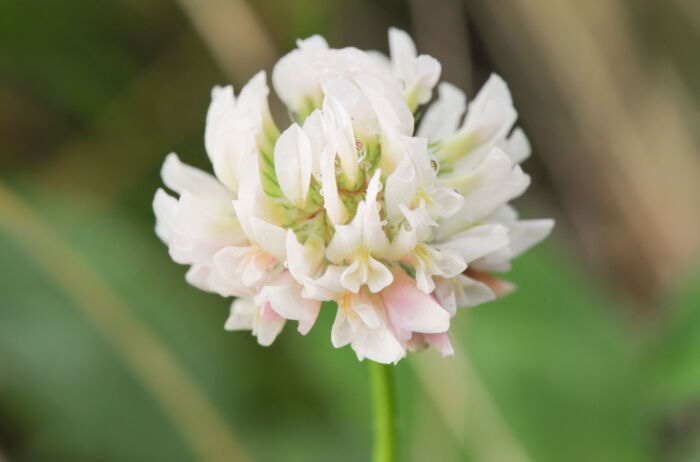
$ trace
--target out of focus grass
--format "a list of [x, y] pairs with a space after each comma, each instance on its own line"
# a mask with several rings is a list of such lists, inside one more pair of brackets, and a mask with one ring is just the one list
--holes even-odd
[[[454, 336], [466, 349], [443, 361], [459, 363], [469, 355], [507, 423], [527, 454], [535, 461], [588, 460], [651, 461], [664, 446], [657, 430], [696, 398], [700, 380], [695, 364], [700, 358], [700, 317], [696, 314], [700, 296], [696, 288], [676, 303], [666, 328], [655, 328], [652, 340], [643, 338], [613, 315], [614, 300], [559, 251], [556, 239], [519, 260], [509, 277], [522, 288], [500, 301], [459, 313]], [[152, 222], [119, 206], [96, 210], [78, 196], [63, 195], [21, 182], [14, 185], [46, 226], [116, 292], [136, 317], [169, 348], [187, 373], [208, 397], [255, 460], [363, 460], [369, 449], [369, 407], [365, 370], [348, 349], [334, 350], [329, 343], [330, 307], [326, 307], [318, 324], [307, 337], [300, 337], [291, 325], [271, 348], [261, 348], [246, 334], [223, 332], [228, 302], [183, 284], [184, 269], [172, 264], [163, 246], [152, 236]], [[131, 373], [108, 340], [84, 316], [76, 304], [7, 233], [5, 225], [0, 242], [0, 260], [7, 263], [1, 279], [0, 342], [0, 399], [4, 448], [14, 460], [196, 460], [138, 376]], [[479, 450], [459, 443], [450, 433], [422, 386], [416, 382], [412, 358], [398, 365], [402, 415], [401, 430], [405, 448], [432, 448], [438, 461], [442, 451], [458, 455], [458, 460], [478, 460]], [[471, 424], [465, 428], [479, 436], [478, 414], [458, 416]], [[463, 394], [469, 399], [470, 389], [445, 389], [444, 393]], [[146, 214], [150, 198], [144, 197], [139, 208]], [[427, 426], [444, 430], [430, 434], [423, 419], [431, 420]]]
[[[123, 325], [107, 326], [95, 322], [94, 312], [108, 317], [116, 307], [123, 310], [149, 338], [170, 352], [182, 377], [214, 412], [196, 423], [203, 428], [224, 428], [253, 461], [366, 460], [370, 445], [369, 404], [365, 369], [349, 349], [333, 350], [328, 336], [334, 313], [327, 306], [309, 336], [298, 336], [291, 322], [272, 348], [260, 348], [249, 334], [223, 332], [229, 301], [191, 288], [183, 280], [185, 269], [173, 263], [155, 236], [150, 201], [160, 182], [157, 171], [165, 154], [173, 148], [188, 162], [209, 169], [202, 145], [202, 130], [210, 86], [227, 81], [177, 6], [167, 2], [0, 2], [0, 183], [21, 209], [0, 200], [0, 455], [14, 461], [188, 461], [201, 459], [188, 432], [172, 416], [190, 407], [191, 393], [165, 403], [153, 394], [159, 391], [123, 352], [133, 339], [104, 333], [129, 333]], [[506, 447], [532, 461], [700, 461], [700, 273], [682, 284], [686, 289], [666, 303], [655, 323], [643, 324], [626, 317], [625, 302], [571, 251], [570, 234], [559, 228], [551, 240], [516, 261], [509, 278], [521, 288], [502, 300], [458, 314], [453, 336], [461, 347], [453, 359], [434, 359], [446, 367], [426, 372], [422, 355], [399, 363], [400, 434], [404, 460], [457, 460], [491, 462], [489, 456]], [[340, 39], [333, 24], [354, 18], [340, 2], [304, 2], [283, 15], [272, 0], [252, 5], [282, 50], [296, 37], [324, 31], [335, 44]], [[365, 47], [374, 45], [388, 23], [407, 25], [407, 6], [400, 1], [361, 2], [373, 15], [371, 24], [357, 22]], [[65, 281], [86, 273], [89, 296], [79, 300]], [[118, 300], [85, 308], [85, 301]], [[56, 277], [57, 254], [66, 277]], [[171, 390], [183, 385], [178, 381], [158, 385]], [[153, 352], [143, 351], [146, 364]], [[33, 236], [51, 237], [36, 243]]]

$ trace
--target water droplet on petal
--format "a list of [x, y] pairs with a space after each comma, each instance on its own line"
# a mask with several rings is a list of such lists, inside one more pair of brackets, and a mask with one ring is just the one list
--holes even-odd
[[430, 159], [430, 164], [433, 171], [437, 173], [439, 170], [439, 164], [437, 160], [433, 158]]

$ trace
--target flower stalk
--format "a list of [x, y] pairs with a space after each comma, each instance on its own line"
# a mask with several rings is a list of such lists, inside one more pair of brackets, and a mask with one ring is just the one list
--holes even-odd
[[368, 361], [373, 408], [373, 430], [374, 434], [373, 449], [373, 462], [395, 462], [397, 458], [396, 411], [396, 405], [393, 375], [393, 366], [372, 361]]

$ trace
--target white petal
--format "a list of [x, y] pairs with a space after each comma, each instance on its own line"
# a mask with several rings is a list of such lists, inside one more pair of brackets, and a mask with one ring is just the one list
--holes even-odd
[[501, 148], [508, 154], [515, 163], [521, 163], [530, 156], [532, 150], [528, 139], [521, 128], [516, 127], [508, 138], [501, 144]]
[[410, 98], [411, 93], [415, 94], [415, 101], [419, 104], [424, 104], [431, 100], [432, 94], [432, 90], [437, 83], [441, 73], [441, 63], [434, 58], [428, 55], [420, 55], [415, 59], [413, 71], [414, 73], [412, 84], [408, 89]]
[[157, 235], [164, 243], [168, 244], [173, 233], [176, 227], [177, 199], [167, 194], [166, 192], [159, 188], [154, 197], [153, 204], [153, 208], [156, 218], [156, 225], [155, 230]]
[[247, 148], [252, 149], [254, 137], [246, 135], [236, 128], [237, 118], [234, 92], [232, 86], [220, 87], [213, 87], [211, 95], [212, 100], [207, 113], [205, 133], [205, 145], [207, 153], [212, 163], [215, 172], [220, 181], [233, 191], [237, 191], [238, 183], [238, 150], [241, 146], [243, 139], [247, 139]]
[[416, 57], [417, 53], [415, 45], [409, 34], [404, 31], [397, 28], [391, 27], [389, 30], [389, 47], [393, 66], [401, 66], [406, 59], [413, 59]]
[[320, 73], [317, 67], [318, 57], [323, 55], [328, 49], [328, 45], [322, 37], [316, 35], [303, 40], [297, 40], [298, 49], [293, 50], [278, 61], [273, 69], [272, 82], [276, 92], [282, 101], [294, 112], [302, 112], [310, 105], [318, 107], [323, 99], [323, 95], [320, 85]]
[[288, 229], [286, 239], [287, 267], [294, 278], [303, 283], [303, 277], [311, 277], [315, 275], [319, 269], [324, 259], [325, 254], [323, 240], [317, 236], [311, 236], [303, 246], [299, 243], [293, 230]]
[[508, 228], [499, 224], [488, 224], [484, 225], [475, 226], [451, 236], [449, 240], [433, 244], [435, 248], [455, 251], [462, 257], [467, 264], [477, 259], [503, 248], [507, 248], [509, 243], [508, 234]]
[[360, 207], [358, 207], [358, 212], [353, 220], [350, 224], [336, 226], [334, 235], [326, 249], [326, 256], [332, 263], [341, 264], [349, 256], [361, 245], [363, 237], [362, 232], [363, 218]]
[[496, 296], [490, 288], [486, 284], [461, 274], [457, 279], [458, 287], [456, 300], [458, 308], [464, 308], [479, 305], [495, 299]]
[[372, 329], [380, 328], [382, 323], [380, 315], [377, 313], [377, 309], [370, 303], [365, 303], [360, 302], [356, 303], [353, 303], [352, 308], [366, 326]]
[[491, 74], [489, 78], [479, 91], [476, 96], [469, 105], [468, 112], [464, 124], [464, 128], [470, 128], [476, 126], [480, 118], [482, 118], [489, 102], [500, 101], [504, 103], [504, 106], [512, 106], [512, 98], [507, 85], [503, 79], [496, 74]]
[[257, 323], [254, 327], [254, 333], [258, 339], [258, 343], [263, 346], [268, 346], [272, 344], [283, 328], [285, 323], [285, 318], [280, 317], [267, 303], [260, 308], [260, 312]]
[[361, 229], [363, 246], [370, 251], [380, 253], [386, 251], [389, 245], [388, 239], [382, 227], [383, 226], [379, 212], [379, 206], [376, 199], [381, 185], [380, 177], [381, 171], [377, 169], [367, 188], [366, 193], [365, 200], [359, 204], [356, 219], [359, 219]]
[[263, 283], [268, 274], [268, 266], [272, 261], [264, 255], [258, 255], [253, 247], [236, 247], [232, 246], [221, 249], [213, 258], [212, 269], [210, 280], [211, 289], [225, 297], [230, 296], [249, 296], [257, 292], [257, 288]]
[[539, 243], [549, 235], [554, 225], [554, 220], [550, 219], [535, 219], [531, 220], [521, 220], [508, 225], [510, 232], [509, 231], [510, 250], [513, 258], [517, 257], [533, 246]]
[[355, 335], [351, 343], [353, 349], [360, 360], [367, 358], [373, 361], [386, 364], [396, 363], [405, 356], [405, 349], [390, 330], [386, 327], [382, 327], [378, 329], [372, 329], [363, 325]]
[[452, 232], [462, 229], [467, 225], [480, 221], [492, 213], [499, 207], [523, 193], [529, 185], [530, 179], [522, 170], [519, 165], [515, 165], [508, 155], [498, 148], [494, 148], [479, 166], [472, 171], [445, 175], [443, 180], [447, 187], [455, 187], [465, 198], [462, 210], [446, 221], [447, 225], [443, 224], [441, 232], [445, 233], [447, 229]]
[[336, 180], [335, 165], [336, 153], [327, 149], [322, 152], [320, 163], [322, 179], [322, 192], [324, 200], [324, 206], [332, 223], [336, 226], [345, 224], [349, 218], [347, 210], [339, 195]]
[[390, 220], [395, 220], [401, 217], [401, 213], [400, 204], [406, 204], [412, 201], [418, 187], [418, 178], [417, 173], [413, 164], [407, 155], [400, 162], [394, 171], [388, 177], [386, 181], [385, 196], [385, 200], [387, 215]]
[[186, 191], [203, 198], [221, 203], [230, 202], [234, 197], [232, 193], [219, 183], [215, 177], [203, 171], [185, 164], [181, 162], [175, 153], [170, 153], [166, 158], [161, 170], [161, 174], [163, 181], [168, 188], [180, 194]]
[[368, 265], [356, 258], [349, 266], [347, 266], [341, 275], [340, 280], [341, 283], [344, 288], [353, 293], [359, 292], [361, 286], [367, 282], [369, 270]]
[[351, 80], [338, 74], [333, 73], [322, 78], [321, 83], [324, 95], [324, 106], [325, 104], [325, 98], [331, 98], [339, 102], [342, 107], [352, 121], [353, 125], [357, 132], [358, 138], [362, 138], [376, 135], [379, 130], [377, 118], [375, 111], [368, 96]]
[[323, 102], [323, 114], [325, 122], [326, 136], [327, 141], [332, 150], [336, 152], [340, 161], [340, 167], [349, 180], [350, 184], [356, 184], [359, 179], [359, 166], [356, 149], [351, 117], [337, 99], [330, 95], [326, 95]]
[[393, 280], [393, 275], [385, 265], [371, 257], [369, 257], [369, 271], [366, 282], [371, 292], [376, 293], [388, 286]]
[[246, 298], [237, 298], [232, 303], [229, 316], [225, 324], [224, 328], [229, 331], [238, 330], [249, 330], [253, 328], [253, 324], [257, 309], [257, 308], [252, 299]]
[[187, 272], [185, 276], [186, 281], [193, 286], [202, 290], [210, 292], [214, 291], [211, 285], [210, 279], [212, 271], [210, 267], [199, 265], [193, 265]]
[[263, 249], [275, 257], [278, 261], [284, 261], [286, 258], [286, 233], [285, 229], [262, 220], [255, 217], [251, 217], [251, 224], [254, 240]]
[[432, 142], [441, 141], [454, 134], [466, 109], [466, 96], [458, 87], [446, 82], [442, 82], [438, 87], [438, 100], [430, 106], [423, 117], [417, 132], [417, 136], [427, 138]]
[[341, 277], [346, 268], [338, 266], [328, 266], [322, 276], [316, 280], [309, 277], [301, 277], [304, 287], [302, 291], [302, 296], [306, 298], [322, 301], [336, 299], [339, 293], [346, 292], [341, 282]]
[[318, 177], [320, 174], [320, 158], [325, 145], [324, 132], [324, 123], [323, 116], [320, 110], [314, 110], [305, 120], [302, 128], [309, 140], [312, 154], [312, 169], [313, 175]]
[[304, 207], [309, 188], [312, 170], [312, 151], [310, 141], [302, 129], [295, 123], [282, 133], [275, 144], [274, 153], [274, 159], [275, 169], [280, 188], [293, 205], [300, 208]]
[[288, 273], [284, 273], [272, 284], [262, 288], [260, 294], [256, 297], [256, 301], [262, 305], [266, 302], [270, 303], [271, 308], [281, 316], [289, 320], [299, 321], [298, 331], [303, 335], [309, 332], [317, 317], [320, 309], [321, 302], [319, 301], [306, 299], [301, 296], [301, 287]]

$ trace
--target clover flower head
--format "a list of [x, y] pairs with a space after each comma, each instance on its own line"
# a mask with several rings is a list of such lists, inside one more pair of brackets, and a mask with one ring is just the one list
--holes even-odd
[[214, 170], [214, 176], [181, 163], [175, 154], [168, 155], [162, 169], [163, 182], [176, 196], [159, 189], [153, 202], [158, 236], [167, 244], [173, 261], [190, 266], [185, 279], [196, 287], [234, 299], [225, 329], [250, 329], [261, 345], [271, 345], [288, 320], [297, 322], [299, 333], [306, 334], [314, 324], [324, 301], [335, 301], [337, 311], [330, 338], [335, 348], [350, 345], [359, 358], [395, 364], [409, 352], [431, 345], [447, 356], [454, 353], [447, 333], [458, 308], [481, 304], [507, 292], [511, 286], [489, 274], [509, 270], [511, 260], [547, 236], [553, 225], [552, 219], [521, 220], [508, 202], [522, 194], [531, 182], [519, 165], [531, 152], [524, 133], [514, 126], [517, 117], [507, 85], [493, 74], [469, 105], [461, 91], [447, 82], [438, 84], [436, 100], [426, 109], [416, 130], [415, 111], [430, 101], [440, 75], [440, 64], [432, 57], [418, 54], [407, 33], [393, 28], [389, 32], [391, 57], [354, 48], [333, 49], [318, 35], [297, 42], [298, 47], [279, 60], [272, 73], [272, 84], [291, 114], [292, 123], [281, 132], [270, 114], [265, 72], [258, 73], [235, 95], [232, 87], [214, 87], [206, 121], [205, 146]]

